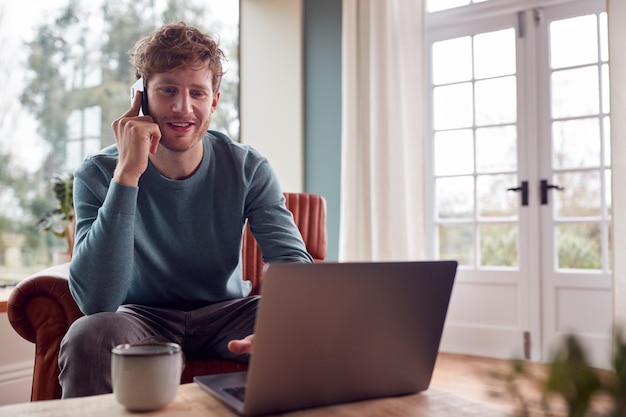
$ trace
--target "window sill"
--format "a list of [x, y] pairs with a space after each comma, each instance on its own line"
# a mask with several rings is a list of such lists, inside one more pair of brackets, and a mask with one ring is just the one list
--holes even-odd
[[10, 294], [14, 287], [6, 287], [4, 288], [0, 288], [0, 313], [8, 312], [7, 311], [8, 307], [7, 305], [7, 301]]

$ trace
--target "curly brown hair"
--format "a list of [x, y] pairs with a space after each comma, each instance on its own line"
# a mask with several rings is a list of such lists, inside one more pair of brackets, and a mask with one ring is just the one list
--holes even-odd
[[195, 68], [201, 68], [207, 66], [212, 72], [212, 85], [214, 92], [218, 91], [223, 74], [222, 63], [226, 58], [218, 43], [209, 35], [202, 32], [198, 29], [181, 22], [164, 25], [138, 41], [135, 45], [134, 50], [130, 52], [131, 62], [134, 67], [137, 78], [144, 77], [147, 81], [153, 74], [166, 72], [189, 66]]

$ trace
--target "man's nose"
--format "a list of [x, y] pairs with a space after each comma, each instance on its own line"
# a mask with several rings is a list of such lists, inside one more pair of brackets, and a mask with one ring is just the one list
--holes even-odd
[[172, 106], [172, 111], [179, 113], [187, 113], [191, 112], [191, 96], [187, 93], [178, 94]]

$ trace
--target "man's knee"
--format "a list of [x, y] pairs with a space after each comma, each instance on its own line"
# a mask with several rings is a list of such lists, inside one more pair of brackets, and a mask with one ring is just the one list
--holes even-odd
[[82, 317], [77, 320], [71, 325], [63, 339], [61, 345], [61, 349], [78, 349], [95, 352], [100, 349], [110, 349], [113, 345], [120, 337], [123, 331], [123, 326], [120, 326], [120, 319], [116, 313], [100, 313]]
[[110, 383], [110, 353], [111, 349], [118, 339], [120, 331], [119, 319], [115, 313], [99, 313], [93, 315], [81, 317], [72, 324], [61, 342], [58, 360], [60, 373], [59, 380], [62, 387], [62, 397], [65, 398], [99, 394], [111, 392]]

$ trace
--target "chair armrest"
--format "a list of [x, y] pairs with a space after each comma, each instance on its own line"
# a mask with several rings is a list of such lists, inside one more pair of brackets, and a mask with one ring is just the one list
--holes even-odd
[[69, 262], [45, 269], [34, 274], [21, 281], [10, 294], [8, 301], [8, 318], [14, 329], [25, 339], [34, 343], [39, 343], [38, 336], [40, 331], [48, 333], [54, 331], [65, 333], [73, 321], [83, 315], [76, 304], [69, 290], [68, 280], [69, 274]]
[[8, 318], [12, 326], [21, 337], [36, 344], [31, 401], [60, 398], [61, 390], [58, 380], [58, 354], [61, 341], [71, 324], [82, 315], [69, 290], [68, 278], [69, 274], [69, 262], [43, 270], [28, 277], [20, 282], [11, 293], [8, 300]]

